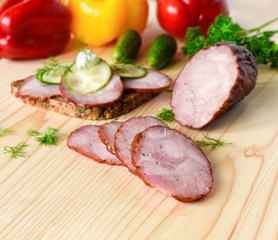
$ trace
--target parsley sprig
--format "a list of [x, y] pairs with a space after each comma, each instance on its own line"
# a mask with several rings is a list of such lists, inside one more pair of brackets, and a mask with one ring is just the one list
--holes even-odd
[[26, 142], [21, 142], [14, 147], [8, 146], [4, 146], [4, 154], [10, 154], [10, 157], [13, 158], [21, 157], [25, 157], [26, 153], [25, 153], [24, 149], [28, 146]]
[[195, 143], [200, 147], [208, 146], [213, 150], [217, 147], [222, 146], [227, 144], [231, 144], [233, 143], [221, 141], [220, 139], [217, 139], [209, 137], [209, 136], [207, 133], [206, 135], [202, 133], [202, 134], [204, 138], [205, 139], [199, 140], [194, 140]]
[[233, 22], [229, 16], [224, 15], [220, 15], [216, 18], [214, 23], [210, 25], [207, 33], [208, 37], [206, 38], [202, 33], [200, 27], [194, 28], [188, 28], [184, 42], [184, 46], [182, 49], [183, 53], [191, 58], [192, 56], [200, 50], [208, 46], [222, 41], [227, 42], [231, 41], [238, 45], [245, 46], [248, 50], [252, 52], [255, 57], [258, 64], [269, 64], [273, 67], [278, 67], [278, 44], [271, 40], [272, 36], [278, 32], [278, 30], [270, 31], [262, 31], [262, 29], [274, 22], [278, 20], [278, 17], [258, 27], [247, 30], [242, 28], [239, 24]]
[[14, 132], [9, 128], [3, 128], [5, 129], [0, 129], [0, 137], [3, 137], [9, 133]]
[[59, 72], [61, 76], [62, 75], [67, 71], [71, 71], [71, 65], [63, 64], [59, 63], [56, 59], [51, 57], [50, 59], [49, 57], [49, 62], [44, 62], [43, 65], [44, 67], [37, 69], [36, 78], [42, 82], [43, 82], [43, 78], [44, 76], [49, 74], [52, 72]]
[[166, 122], [171, 122], [175, 121], [174, 116], [174, 115], [171, 109], [168, 109], [162, 108], [162, 110], [156, 114], [156, 118], [157, 118]]

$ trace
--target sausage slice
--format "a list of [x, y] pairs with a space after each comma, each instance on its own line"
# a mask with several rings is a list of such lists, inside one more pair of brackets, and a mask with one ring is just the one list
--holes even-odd
[[138, 134], [135, 138], [132, 145], [132, 155], [133, 163], [136, 167], [136, 172], [138, 176], [142, 178], [145, 183], [150, 186], [156, 188], [165, 193], [181, 201], [194, 201], [208, 194], [211, 188], [213, 179], [211, 167], [209, 162], [199, 147], [189, 138], [177, 131], [164, 126], [153, 126]]
[[114, 144], [115, 135], [118, 129], [121, 125], [123, 123], [116, 121], [111, 121], [111, 122], [101, 125], [99, 131], [98, 130], [99, 136], [99, 137], [104, 144], [105, 144], [108, 151], [114, 155], [116, 154]]
[[124, 165], [128, 168], [131, 173], [135, 173], [136, 169], [134, 165], [132, 164], [131, 147], [134, 137], [139, 133], [151, 126], [161, 125], [162, 126], [167, 126], [165, 123], [153, 117], [135, 117], [130, 119], [123, 123], [122, 124], [118, 130], [115, 136], [115, 142], [114, 144], [116, 152], [116, 156], [122, 161]]
[[133, 90], [134, 92], [143, 93], [158, 93], [170, 87], [172, 80], [166, 75], [158, 71], [150, 70], [152, 69], [146, 69], [147, 73], [145, 77], [134, 79], [127, 79], [123, 80], [124, 88], [127, 90]]
[[198, 52], [186, 65], [182, 70], [175, 81], [172, 94], [171, 104], [174, 117], [181, 125], [196, 128], [202, 128], [230, 108], [249, 94], [254, 87], [256, 82], [258, 72], [254, 56], [245, 48], [234, 44], [230, 42], [226, 43], [218, 43]]
[[106, 163], [110, 165], [122, 165], [122, 162], [114, 155], [107, 151], [106, 147], [100, 139], [99, 136], [98, 132], [100, 127], [99, 126], [91, 125], [87, 125], [89, 126], [84, 126], [79, 128], [70, 134], [69, 138], [68, 136], [67, 144], [69, 148], [77, 152], [98, 162], [102, 163]]
[[61, 96], [61, 93], [59, 89], [59, 85], [53, 85], [42, 83], [34, 76], [29, 76], [31, 77], [26, 78], [21, 84], [16, 95], [16, 97], [23, 98], [27, 97], [29, 101], [30, 100], [47, 100], [54, 97]]
[[60, 85], [60, 89], [63, 97], [65, 101], [72, 103], [77, 106], [84, 107], [105, 107], [113, 105], [113, 104], [121, 99], [123, 92], [124, 89], [123, 84], [120, 78], [117, 74], [113, 73], [110, 80], [106, 86], [102, 89], [94, 93], [90, 94], [78, 94], [71, 91], [67, 88], [65, 82], [64, 77], [63, 77]]

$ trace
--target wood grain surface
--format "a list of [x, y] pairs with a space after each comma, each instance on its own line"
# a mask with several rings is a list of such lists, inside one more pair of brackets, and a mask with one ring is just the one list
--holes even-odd
[[[110, 166], [99, 164], [68, 149], [66, 145], [66, 140], [70, 132], [83, 125], [90, 124], [101, 124], [106, 121], [88, 121], [65, 116], [26, 105], [10, 94], [10, 82], [29, 76], [41, 65], [42, 60], [22, 60], [12, 61], [1, 58], [0, 63], [1, 80], [0, 85], [0, 128], [11, 127], [14, 132], [0, 139], [0, 239], [45, 239], [155, 239], [191, 239], [211, 239], [215, 240], [230, 239], [256, 239], [271, 240], [278, 239], [278, 114], [278, 70], [260, 66], [257, 85], [250, 95], [220, 118], [200, 131], [182, 127], [175, 122], [168, 125], [193, 138], [202, 139], [201, 133], [208, 133], [212, 137], [234, 143], [213, 151], [208, 148], [203, 148], [213, 168], [214, 184], [208, 196], [194, 203], [182, 203], [154, 189], [149, 188], [138, 178], [131, 174], [124, 167]], [[245, 27], [254, 27], [277, 16], [278, 10], [277, 0], [234, 0], [230, 2], [231, 16]], [[135, 63], [146, 67], [146, 56], [149, 45], [154, 37], [163, 31], [158, 26], [155, 15], [156, 1], [150, 0], [150, 15], [147, 28], [143, 35], [143, 46]], [[122, 122], [134, 116], [154, 116], [162, 107], [169, 108], [170, 92], [163, 92], [159, 96], [130, 113], [118, 118]], [[41, 146], [31, 137], [27, 136], [27, 130], [31, 128], [43, 131], [49, 126], [61, 129], [61, 133], [57, 146], [51, 147]], [[21, 141], [27, 141], [26, 157], [13, 159], [2, 152], [5, 145], [14, 146]], [[173, 61], [164, 71], [174, 80], [176, 76], [188, 59], [183, 56], [180, 47]], [[111, 63], [111, 52], [115, 43], [94, 50], [104, 59]], [[73, 60], [77, 53], [70, 45], [63, 54], [56, 57], [60, 61]], [[274, 23], [270, 28], [278, 30], [278, 23]]]

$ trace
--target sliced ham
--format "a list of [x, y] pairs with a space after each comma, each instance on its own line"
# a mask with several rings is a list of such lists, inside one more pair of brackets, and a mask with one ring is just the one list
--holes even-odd
[[116, 121], [111, 121], [111, 122], [101, 125], [99, 131], [98, 130], [99, 136], [99, 137], [104, 144], [105, 144], [108, 151], [114, 155], [116, 154], [114, 144], [115, 135], [118, 129], [121, 125], [123, 123]]
[[155, 93], [160, 92], [170, 87], [172, 80], [166, 75], [160, 72], [148, 69], [146, 69], [148, 73], [144, 77], [136, 79], [127, 79], [123, 80], [125, 90], [132, 90], [139, 93], [146, 93], [151, 92]]
[[51, 85], [43, 83], [41, 83], [35, 76], [31, 76], [27, 78], [26, 78], [21, 84], [16, 95], [18, 97], [23, 98], [27, 98], [30, 100], [45, 100], [59, 96], [61, 96], [61, 91], [60, 93], [59, 85]]
[[130, 172], [135, 173], [136, 169], [134, 165], [132, 164], [131, 147], [134, 137], [139, 133], [143, 131], [149, 127], [158, 125], [163, 126], [167, 126], [165, 123], [155, 118], [151, 117], [140, 117], [136, 118], [132, 118], [123, 123], [122, 124], [118, 130], [115, 136], [115, 140], [114, 144], [116, 152], [116, 155], [123, 163], [129, 170]]
[[174, 117], [181, 125], [196, 128], [202, 128], [230, 108], [249, 94], [254, 87], [256, 82], [258, 72], [255, 58], [246, 48], [230, 43], [218, 43], [200, 51], [187, 63], [178, 76], [174, 85], [172, 95], [171, 104]]
[[132, 149], [133, 164], [136, 166], [138, 176], [142, 178], [147, 185], [154, 187], [167, 194], [181, 201], [194, 201], [208, 194], [211, 188], [213, 180], [211, 167], [209, 162], [198, 146], [189, 138], [177, 131], [163, 126], [155, 126], [147, 129], [136, 136], [133, 142]]
[[102, 89], [94, 93], [90, 94], [78, 94], [71, 91], [66, 87], [65, 82], [63, 77], [60, 87], [61, 92], [64, 99], [64, 100], [72, 103], [75, 105], [83, 107], [106, 107], [112, 105], [116, 102], [121, 99], [123, 92], [124, 89], [123, 84], [120, 78], [117, 74], [113, 73], [111, 78], [107, 85]]
[[99, 136], [98, 132], [100, 127], [98, 126], [90, 125], [88, 126], [84, 126], [79, 128], [73, 132], [71, 134], [68, 138], [67, 143], [68, 147], [83, 155], [101, 163], [106, 163], [110, 165], [122, 165], [122, 162], [118, 160], [118, 158], [114, 155], [107, 151], [106, 147], [100, 139]]

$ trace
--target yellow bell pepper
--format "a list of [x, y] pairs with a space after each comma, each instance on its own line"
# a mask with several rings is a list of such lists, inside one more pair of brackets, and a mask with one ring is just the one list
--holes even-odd
[[89, 43], [96, 47], [104, 45], [116, 39], [127, 29], [133, 29], [140, 33], [142, 33], [146, 26], [148, 15], [148, 5], [147, 0], [62, 0], [61, 2], [69, 9], [72, 15], [72, 22], [71, 26], [72, 32], [77, 38], [83, 37], [86, 43]]

